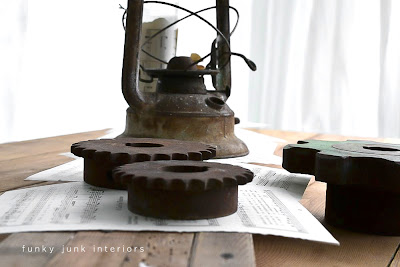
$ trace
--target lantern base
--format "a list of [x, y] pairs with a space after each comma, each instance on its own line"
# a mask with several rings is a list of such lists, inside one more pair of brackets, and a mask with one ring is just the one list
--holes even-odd
[[200, 116], [196, 114], [172, 115], [159, 114], [156, 112], [138, 112], [131, 108], [127, 108], [126, 129], [119, 137], [153, 138], [172, 139], [191, 141], [196, 141], [211, 145], [217, 148], [216, 158], [226, 158], [244, 156], [249, 153], [247, 146], [240, 139], [235, 136], [234, 131], [235, 120], [234, 115], [222, 116]]

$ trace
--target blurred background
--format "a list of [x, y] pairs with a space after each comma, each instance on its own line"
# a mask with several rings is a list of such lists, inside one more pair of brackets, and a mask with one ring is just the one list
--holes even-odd
[[[232, 95], [227, 102], [245, 126], [254, 123], [264, 128], [376, 137], [400, 137], [400, 1], [382, 0], [249, 0], [245, 1], [231, 0], [231, 5], [240, 10], [240, 22], [231, 40], [232, 51], [242, 53], [254, 61], [259, 69], [252, 73], [240, 58], [232, 57]], [[109, 0], [63, 1], [37, 0], [0, 1], [0, 143], [38, 138], [108, 128], [123, 128], [125, 124], [125, 112], [127, 105], [121, 93], [121, 74], [124, 40], [124, 32], [121, 21], [123, 10], [119, 8], [119, 3], [126, 8], [126, 1]], [[190, 56], [191, 52], [203, 56], [209, 52], [211, 43], [216, 35], [210, 27], [193, 17], [178, 24], [177, 56]], [[179, 0], [174, 2], [193, 11], [216, 5], [214, 1]], [[215, 11], [211, 10], [203, 14], [209, 20], [215, 23]], [[231, 12], [231, 23], [232, 27], [237, 16]], [[178, 17], [185, 16], [185, 12], [177, 12]]]

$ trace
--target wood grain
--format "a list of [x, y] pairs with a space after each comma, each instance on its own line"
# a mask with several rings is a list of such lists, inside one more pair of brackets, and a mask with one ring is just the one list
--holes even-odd
[[1, 144], [0, 157], [0, 161], [28, 157], [35, 155], [54, 152], [55, 153], [59, 151], [66, 152], [70, 151], [71, 144], [79, 141], [93, 139], [97, 138], [106, 134], [108, 129], [88, 132], [66, 135], [47, 138], [37, 139], [19, 142]]
[[153, 233], [141, 232], [137, 233], [127, 232], [106, 232], [93, 231], [89, 232], [79, 232], [64, 246], [69, 248], [80, 247], [85, 247], [85, 253], [59, 253], [52, 259], [48, 262], [47, 266], [142, 266], [187, 266], [188, 261], [193, 238], [193, 234], [189, 233], [182, 234], [176, 233]]
[[248, 234], [230, 233], [198, 233], [195, 237], [189, 266], [192, 267], [215, 266], [246, 266], [250, 267], [255, 266], [255, 259], [252, 235]]
[[398, 246], [394, 256], [393, 257], [392, 262], [391, 260], [390, 266], [395, 267], [400, 267], [400, 243], [399, 246]]
[[[0, 266], [42, 266], [52, 259], [55, 255], [61, 251], [63, 245], [67, 243], [74, 235], [74, 233], [45, 233], [19, 233], [10, 235], [0, 243]], [[46, 252], [41, 251], [39, 252], [28, 252], [28, 247], [40, 247], [41, 250], [43, 246], [49, 247], [54, 247], [53, 253], [50, 253], [49, 248], [46, 248]]]
[[[313, 133], [296, 132], [292, 132], [276, 130], [263, 130], [257, 129], [259, 130], [252, 130], [254, 131], [263, 134], [281, 139], [285, 141], [286, 142], [282, 142], [278, 143], [277, 147], [275, 150], [274, 154], [282, 157], [282, 150], [285, 145], [291, 143], [295, 143], [299, 140], [311, 139], [318, 136], [317, 134]], [[274, 167], [276, 166], [272, 166], [270, 167]]]
[[70, 161], [72, 159], [59, 155], [61, 153], [70, 151], [70, 147], [72, 143], [84, 140], [97, 138], [107, 133], [106, 130], [92, 132], [47, 138], [14, 143], [2, 144], [0, 146], [0, 175], [1, 179], [0, 188], [0, 192], [42, 183], [41, 181], [25, 181], [24, 179], [29, 176], [36, 173]]
[[[84, 232], [29, 233], [7, 234], [0, 235], [0, 266], [42, 266], [46, 264], [50, 266], [107, 266], [111, 265], [132, 266], [184, 266], [215, 266], [225, 265], [240, 266], [254, 266], [253, 247], [250, 234], [206, 233], [191, 234], [143, 232], [115, 232], [88, 231]], [[400, 241], [400, 237], [389, 237], [368, 235], [346, 231], [326, 225], [324, 221], [325, 191], [325, 184], [312, 180], [306, 190], [301, 202], [341, 243], [340, 247], [301, 240], [278, 237], [257, 235], [253, 236], [256, 266], [386, 266], [392, 258], [392, 266], [400, 266], [400, 251], [395, 254]], [[5, 144], [0, 145], [0, 191], [46, 184], [50, 182], [32, 181], [23, 181], [26, 177], [37, 172], [71, 160], [57, 154], [68, 151], [72, 143], [82, 140], [93, 139], [105, 134], [105, 130], [100, 131]], [[60, 254], [62, 245], [75, 246], [85, 245], [89, 246], [94, 244], [100, 246], [145, 246], [145, 253], [112, 253]], [[266, 130], [258, 130], [258, 132], [270, 135], [287, 141], [279, 144], [275, 154], [282, 155], [282, 146], [303, 139], [336, 140], [361, 139], [334, 135]], [[22, 245], [42, 245], [46, 243], [61, 247], [57, 253], [28, 255], [21, 253]], [[400, 143], [399, 139], [376, 139], [385, 142]]]
[[56, 154], [47, 153], [45, 154], [41, 154], [31, 158], [30, 157], [28, 161], [26, 158], [19, 159], [19, 158], [12, 159], [8, 161], [4, 161], [0, 162], [0, 175], [1, 179], [0, 188], [0, 192], [2, 192], [23, 187], [30, 185], [39, 184], [43, 181], [31, 181], [23, 180], [27, 177], [36, 173], [56, 166], [68, 162], [72, 160], [72, 159]]
[[340, 243], [340, 246], [336, 246], [301, 240], [278, 237], [254, 235], [254, 240], [255, 250], [257, 258], [257, 266], [386, 266], [389, 262], [397, 246], [400, 242], [400, 237], [393, 237], [370, 235], [348, 231], [333, 227], [327, 224], [324, 220], [325, 193], [326, 187], [325, 183], [317, 182], [313, 182], [307, 189], [301, 202], [332, 234]]

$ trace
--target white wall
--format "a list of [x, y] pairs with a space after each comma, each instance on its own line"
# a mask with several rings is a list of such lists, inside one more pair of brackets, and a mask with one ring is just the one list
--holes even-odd
[[[1, 115], [8, 120], [7, 130], [2, 129], [0, 138], [1, 142], [36, 138], [111, 127], [123, 123], [126, 105], [122, 97], [120, 86], [123, 44], [123, 29], [121, 25], [121, 19], [122, 11], [118, 9], [117, 1], [98, 0], [82, 1], [62, 1], [36, 0], [27, 2], [27, 29], [22, 49], [14, 52], [14, 57], [2, 63], [2, 69], [6, 69], [15, 56], [21, 58], [21, 68], [13, 78], [12, 84], [5, 89], [9, 91], [9, 96], [0, 100], [7, 103], [11, 97], [13, 104], [8, 106], [6, 113]], [[12, 28], [13, 24], [7, 24], [6, 28], [11, 28], [14, 32], [18, 32], [18, 28]], [[19, 14], [14, 8], [14, 16]]]
[[271, 128], [289, 130], [315, 132], [324, 132], [356, 136], [385, 137], [400, 137], [400, 49], [400, 2], [395, 0], [368, 1], [348, 0], [254, 0], [252, 36], [251, 55], [257, 57], [260, 69], [250, 81], [249, 92], [249, 119], [269, 124]]

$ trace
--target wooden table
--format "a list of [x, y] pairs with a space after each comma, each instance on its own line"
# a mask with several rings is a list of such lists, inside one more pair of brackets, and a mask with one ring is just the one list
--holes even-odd
[[[363, 234], [346, 231], [328, 225], [324, 222], [325, 184], [312, 180], [306, 190], [301, 202], [317, 219], [321, 221], [342, 246], [336, 246], [301, 240], [270, 236], [229, 233], [169, 233], [147, 232], [115, 232], [93, 231], [25, 233], [0, 235], [0, 266], [108, 266], [225, 266], [312, 266], [347, 266], [351, 265], [366, 266], [400, 266], [399, 237], [389, 237]], [[51, 184], [51, 182], [31, 181], [23, 181], [27, 176], [72, 160], [58, 154], [68, 151], [71, 144], [77, 141], [91, 139], [104, 135], [106, 130], [98, 131], [0, 145], [0, 193], [10, 190], [27, 187]], [[145, 246], [145, 253], [92, 253], [94, 252], [61, 254], [62, 245], [69, 246], [135, 246]], [[287, 142], [279, 144], [275, 154], [282, 155], [283, 145], [302, 139], [345, 140], [349, 137], [283, 131], [263, 130], [258, 132], [283, 139]], [[52, 253], [22, 253], [22, 245], [37, 246], [48, 245], [55, 246], [56, 250]], [[374, 140], [398, 143], [400, 140], [376, 139]]]

